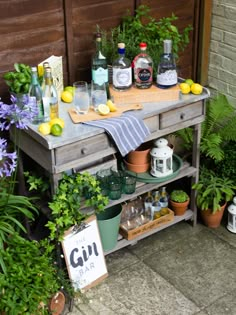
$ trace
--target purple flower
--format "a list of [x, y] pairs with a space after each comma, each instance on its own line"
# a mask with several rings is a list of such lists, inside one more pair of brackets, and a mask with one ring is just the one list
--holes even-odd
[[17, 161], [17, 156], [16, 152], [11, 153], [7, 153], [6, 149], [7, 147], [7, 142], [5, 139], [1, 138], [0, 139], [0, 177], [7, 176], [5, 177], [11, 176], [12, 172], [16, 169]]
[[0, 101], [0, 130], [9, 130], [10, 126], [15, 124], [16, 128], [23, 129], [28, 129], [28, 124], [34, 120], [38, 113], [38, 109], [35, 100], [27, 96], [24, 96], [22, 100], [21, 104], [17, 103], [17, 99], [13, 96], [11, 96], [12, 105], [4, 104], [4, 103]]

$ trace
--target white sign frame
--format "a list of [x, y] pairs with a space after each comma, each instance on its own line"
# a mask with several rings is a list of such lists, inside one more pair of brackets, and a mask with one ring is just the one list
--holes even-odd
[[73, 287], [75, 291], [83, 289], [83, 290], [87, 290], [98, 283], [105, 279], [108, 275], [104, 254], [100, 237], [96, 216], [92, 215], [86, 220], [78, 227], [74, 226], [69, 229], [65, 234], [62, 243], [62, 247], [64, 255], [69, 276], [71, 280]]

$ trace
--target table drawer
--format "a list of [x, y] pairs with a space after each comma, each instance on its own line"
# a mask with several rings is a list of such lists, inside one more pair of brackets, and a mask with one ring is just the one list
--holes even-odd
[[55, 150], [55, 156], [56, 166], [60, 165], [65, 164], [69, 162], [77, 161], [81, 159], [86, 160], [86, 162], [90, 163], [90, 155], [91, 157], [92, 155], [94, 159], [94, 154], [97, 154], [99, 156], [100, 152], [104, 152], [104, 156], [106, 155], [105, 152], [110, 149], [112, 145], [108, 138], [106, 134], [99, 134], [101, 135], [94, 136], [84, 140], [61, 147], [60, 147]]
[[204, 102], [201, 101], [194, 103], [177, 108], [172, 110], [165, 113], [160, 114], [160, 129], [164, 129], [166, 128], [185, 121], [194, 119], [195, 118], [204, 115], [204, 108], [203, 103]]

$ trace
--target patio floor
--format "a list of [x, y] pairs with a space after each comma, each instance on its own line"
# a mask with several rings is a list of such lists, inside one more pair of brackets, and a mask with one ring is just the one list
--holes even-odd
[[109, 276], [101, 283], [75, 298], [75, 304], [71, 315], [160, 315], [236, 315], [236, 301], [235, 297], [236, 283], [236, 235], [226, 229], [226, 218], [218, 229], [210, 229], [199, 223], [194, 229], [189, 222], [182, 222], [140, 241], [135, 245], [125, 248], [106, 256], [106, 260]]

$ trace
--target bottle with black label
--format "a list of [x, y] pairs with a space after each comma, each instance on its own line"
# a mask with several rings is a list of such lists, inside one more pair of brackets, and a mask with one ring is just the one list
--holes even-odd
[[172, 53], [172, 40], [167, 39], [163, 41], [164, 48], [164, 52], [161, 56], [157, 71], [157, 86], [164, 89], [169, 88], [176, 85], [178, 80], [177, 76], [176, 65], [174, 57]]
[[148, 54], [146, 51], [147, 47], [147, 44], [142, 42], [139, 46], [140, 48], [140, 53], [135, 57], [133, 61], [134, 69], [134, 73], [135, 85], [137, 88], [144, 89], [149, 88], [152, 86], [153, 78], [153, 63], [152, 59]]

